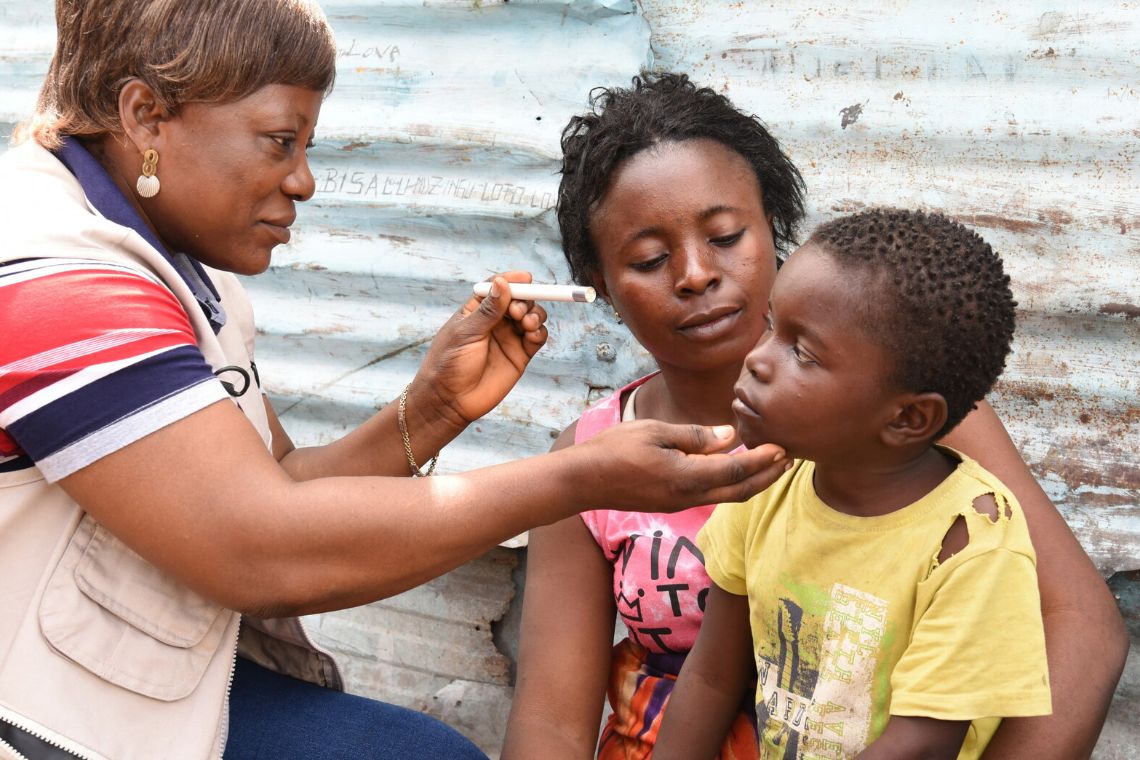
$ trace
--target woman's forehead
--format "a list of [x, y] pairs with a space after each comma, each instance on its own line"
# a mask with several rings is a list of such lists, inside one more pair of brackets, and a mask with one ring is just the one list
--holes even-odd
[[736, 152], [712, 140], [703, 139], [681, 142], [658, 143], [630, 157], [614, 172], [607, 191], [593, 208], [595, 219], [618, 211], [622, 216], [651, 214], [661, 210], [684, 208], [687, 214], [702, 213], [694, 210], [718, 207], [752, 208], [763, 203], [759, 184], [750, 164]]

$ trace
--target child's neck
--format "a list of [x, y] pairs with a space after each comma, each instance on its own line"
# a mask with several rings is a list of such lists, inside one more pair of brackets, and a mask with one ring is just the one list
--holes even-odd
[[956, 464], [946, 455], [932, 446], [928, 446], [915, 455], [877, 467], [847, 468], [840, 465], [817, 463], [814, 476], [814, 487], [819, 498], [831, 508], [846, 514], [871, 517], [891, 513], [917, 501], [929, 493], [951, 474]]

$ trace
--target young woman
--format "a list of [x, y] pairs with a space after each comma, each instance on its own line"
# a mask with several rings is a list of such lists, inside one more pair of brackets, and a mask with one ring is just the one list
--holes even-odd
[[721, 453], [730, 431], [645, 423], [597, 445], [449, 477], [412, 478], [445, 444], [502, 400], [546, 338], [544, 310], [509, 297], [508, 280], [529, 281], [526, 272], [496, 277], [490, 298], [469, 300], [437, 334], [421, 369], [400, 397], [348, 436], [327, 446], [296, 450], [262, 393], [252, 353], [256, 326], [236, 274], [265, 271], [274, 247], [288, 241], [296, 207], [316, 189], [305, 153], [335, 73], [336, 48], [324, 14], [307, 0], [57, 0], [57, 47], [25, 142], [0, 158], [0, 205], [6, 210], [0, 249], [0, 740], [0, 757], [218, 758], [265, 757], [481, 757], [482, 753], [453, 731], [416, 713], [337, 693], [341, 681], [335, 661], [312, 645], [296, 615], [356, 605], [397, 593], [473, 558], [511, 535], [599, 503], [672, 509], [715, 499], [743, 499], [775, 479], [769, 451], [736, 458]]
[[[732, 425], [733, 388], [746, 355], [762, 335], [778, 251], [787, 251], [803, 214], [803, 189], [799, 174], [763, 125], [708, 88], [697, 88], [682, 75], [662, 74], [635, 78], [631, 89], [607, 89], [594, 97], [591, 111], [571, 120], [563, 136], [563, 171], [558, 212], [565, 253], [576, 281], [596, 287], [658, 364], [660, 371], [626, 386], [585, 413], [553, 446], [557, 450], [576, 447], [603, 429], [631, 419]], [[647, 513], [589, 512], [531, 532], [517, 682], [503, 758], [649, 758], [674, 677], [696, 634], [710, 583], [693, 540], [712, 510], [711, 504], [669, 516]], [[945, 440], [1000, 477], [1024, 506], [1039, 560], [1038, 572], [1055, 706], [1053, 717], [1005, 720], [986, 752], [987, 760], [1027, 756], [1062, 759], [1086, 756], [1094, 745], [1127, 650], [1127, 636], [1108, 590], [1071, 532], [1029, 472], [992, 409], [983, 403]], [[739, 715], [720, 754], [722, 758], [754, 757], [757, 748], [748, 708]], [[615, 613], [620, 615], [631, 635], [611, 650]], [[614, 711], [597, 740], [605, 693]]]

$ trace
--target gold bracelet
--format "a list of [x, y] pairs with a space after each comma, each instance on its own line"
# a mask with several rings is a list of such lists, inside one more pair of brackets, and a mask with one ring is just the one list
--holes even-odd
[[403, 390], [400, 396], [398, 406], [398, 425], [402, 436], [403, 444], [412, 477], [427, 477], [433, 474], [438, 458], [438, 454], [429, 460], [427, 472], [422, 471], [417, 464], [413, 454], [406, 422], [406, 403], [410, 383]]

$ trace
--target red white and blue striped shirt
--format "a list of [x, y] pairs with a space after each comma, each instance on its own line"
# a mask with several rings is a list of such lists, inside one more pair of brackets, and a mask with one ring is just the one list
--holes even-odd
[[[55, 258], [15, 260], [0, 267], [0, 472], [37, 466], [51, 483], [225, 396], [198, 347], [190, 320], [175, 296], [156, 278], [139, 269], [113, 263], [79, 259]], [[92, 203], [111, 220], [152, 235], [103, 171], [79, 144], [71, 141], [60, 157], [79, 179]], [[194, 278], [193, 288], [217, 299], [208, 280]], [[224, 318], [215, 299], [212, 307]]]
[[218, 398], [213, 373], [197, 347], [191, 325], [179, 302], [167, 288], [137, 270], [115, 264], [66, 259], [18, 261], [0, 268], [0, 314], [4, 314], [4, 338], [0, 343], [0, 472], [37, 464], [49, 481], [56, 480], [196, 410]]

